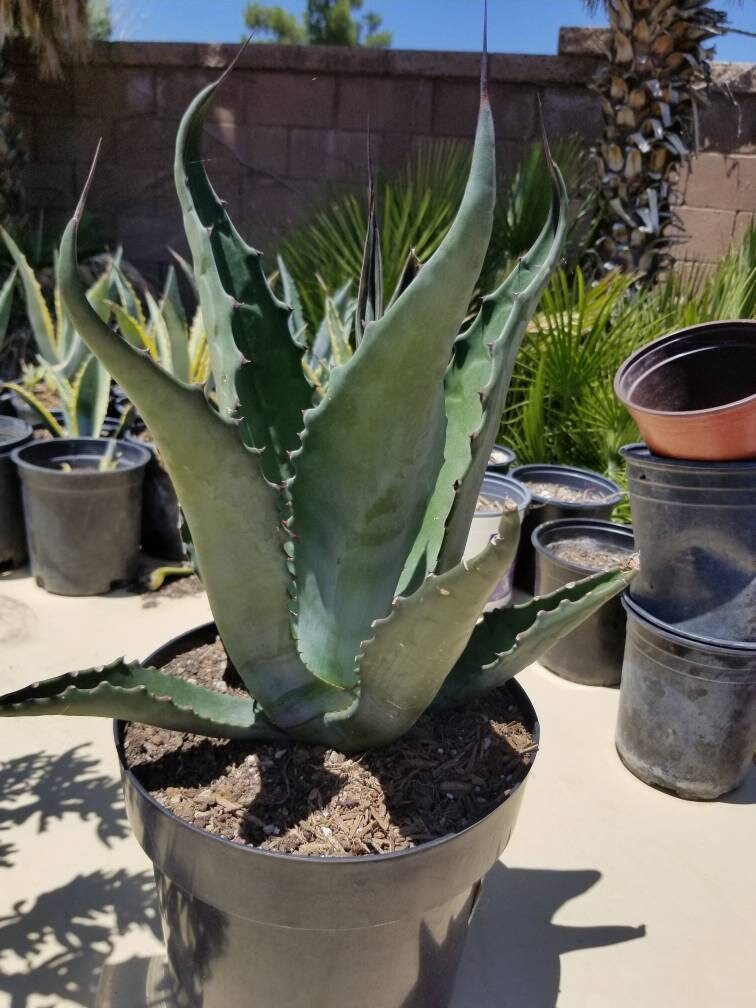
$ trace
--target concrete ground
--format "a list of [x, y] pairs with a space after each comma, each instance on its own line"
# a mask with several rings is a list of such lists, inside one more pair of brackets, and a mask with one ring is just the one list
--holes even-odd
[[[685, 802], [642, 785], [620, 765], [612, 745], [618, 691], [569, 685], [535, 665], [519, 677], [539, 710], [543, 744], [529, 782], [520, 820], [502, 862], [489, 874], [471, 935], [452, 1008], [752, 1008], [756, 1003], [756, 771], [736, 793], [711, 805]], [[0, 1008], [159, 1008], [165, 1002], [153, 993], [163, 967], [149, 864], [128, 830], [121, 807], [110, 724], [100, 720], [54, 718], [0, 720]], [[45, 594], [23, 573], [0, 578], [0, 688], [3, 692], [39, 678], [127, 655], [141, 658], [162, 641], [208, 618], [205, 597], [163, 598], [145, 608], [143, 597], [122, 594], [90, 599], [68, 599]]]

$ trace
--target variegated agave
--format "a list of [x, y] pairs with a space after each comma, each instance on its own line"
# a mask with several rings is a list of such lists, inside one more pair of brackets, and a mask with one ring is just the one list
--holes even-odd
[[[674, 191], [681, 165], [695, 144], [698, 107], [706, 101], [705, 87], [709, 79], [711, 51], [703, 43], [721, 33], [727, 14], [711, 8], [705, 0], [604, 0], [610, 23], [609, 61], [598, 71], [594, 87], [601, 96], [604, 124], [603, 137], [597, 153], [598, 174], [605, 207], [603, 233], [598, 242], [599, 261], [606, 271], [617, 269], [652, 276], [668, 263], [671, 238], [667, 231], [674, 222]], [[600, 0], [588, 0], [589, 7], [596, 7]]]
[[125, 718], [218, 737], [272, 738], [284, 735], [352, 752], [389, 743], [404, 734], [430, 705], [460, 704], [504, 683], [626, 585], [628, 572], [601, 573], [529, 604], [480, 616], [489, 595], [514, 556], [520, 531], [516, 510], [504, 511], [498, 536], [472, 561], [461, 560], [486, 463], [498, 429], [512, 367], [525, 328], [560, 254], [566, 226], [566, 191], [553, 163], [553, 204], [541, 234], [504, 283], [484, 299], [476, 319], [460, 334], [491, 234], [495, 187], [494, 135], [485, 77], [469, 181], [452, 227], [437, 252], [383, 313], [374, 236], [368, 234], [353, 356], [331, 372], [326, 393], [320, 401], [302, 369], [303, 347], [290, 323], [291, 309], [272, 294], [258, 253], [240, 238], [206, 177], [200, 149], [204, 117], [220, 82], [209, 85], [191, 102], [177, 134], [175, 176], [208, 339], [213, 391], [179, 381], [105, 325], [86, 301], [76, 268], [76, 238], [84, 197], [64, 236], [61, 267], [64, 303], [82, 336], [129, 395], [154, 434], [186, 515], [209, 601], [228, 655], [251, 695], [246, 699], [220, 694], [130, 661], [62, 676], [2, 697], [0, 715], [81, 714]]

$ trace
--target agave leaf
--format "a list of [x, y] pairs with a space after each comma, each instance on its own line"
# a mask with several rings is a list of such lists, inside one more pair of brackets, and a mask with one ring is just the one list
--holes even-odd
[[418, 274], [423, 265], [414, 248], [410, 250], [387, 308], [390, 308], [401, 295], [409, 286]]
[[345, 325], [350, 329], [352, 316], [355, 309], [355, 302], [350, 299], [353, 281], [349, 280], [331, 296], [323, 283], [324, 299], [324, 312], [323, 319], [313, 340], [309, 363], [311, 367], [316, 367], [323, 362], [328, 361], [331, 350], [331, 334], [328, 322], [328, 302], [330, 302], [332, 309], [338, 317], [344, 319]]
[[15, 267], [8, 276], [0, 290], [0, 350], [2, 349], [6, 335], [15, 292], [15, 283], [19, 268]]
[[372, 167], [372, 159], [368, 140], [368, 165], [369, 177], [368, 218], [358, 290], [354, 322], [355, 346], [359, 346], [364, 334], [365, 327], [372, 321], [380, 319], [383, 314], [383, 299], [384, 287], [380, 237], [377, 220], [375, 188]]
[[64, 429], [34, 394], [23, 386], [12, 382], [4, 382], [1, 387], [9, 389], [18, 395], [31, 408], [35, 411], [42, 421], [48, 431], [55, 437], [64, 437], [65, 433]]
[[0, 697], [0, 717], [58, 715], [102, 717], [136, 721], [172, 730], [228, 739], [285, 739], [284, 735], [265, 718], [251, 697], [238, 697], [220, 693], [153, 668], [148, 668], [120, 659], [106, 666], [58, 676]]
[[559, 639], [572, 631], [610, 599], [625, 589], [635, 573], [626, 569], [601, 572], [522, 605], [486, 613], [473, 632], [468, 644], [440, 692], [438, 702], [445, 704], [465, 702], [502, 685], [533, 662]]
[[175, 314], [184, 328], [187, 326], [187, 319], [178, 284], [175, 267], [171, 264], [168, 268], [161, 296], [161, 304], [168, 301], [172, 307]]
[[146, 350], [155, 361], [159, 358], [156, 344], [146, 326], [136, 315], [132, 315], [129, 310], [114, 302], [111, 302], [111, 309], [120, 333], [125, 340], [136, 349]]
[[422, 529], [409, 556], [400, 584], [400, 591], [409, 590], [431, 569], [446, 570], [458, 563], [463, 553], [478, 494], [488, 460], [499, 429], [514, 364], [527, 324], [560, 257], [567, 226], [567, 195], [562, 176], [550, 159], [553, 181], [553, 195], [549, 215], [536, 242], [498, 289], [484, 299], [477, 317], [468, 329], [457, 339], [445, 383], [447, 430], [444, 464], [426, 512]]
[[303, 410], [311, 405], [312, 393], [302, 368], [302, 349], [294, 344], [289, 335], [290, 309], [274, 296], [261, 265], [261, 254], [242, 240], [209, 182], [201, 157], [201, 139], [205, 116], [222, 78], [200, 91], [181, 120], [176, 143], [175, 179], [195, 268], [219, 407], [223, 416], [236, 416], [237, 400], [244, 420], [240, 429], [246, 443], [264, 451], [262, 464], [266, 477], [279, 484], [291, 475], [288, 453], [298, 448]]
[[519, 539], [520, 517], [515, 507], [503, 513], [498, 535], [478, 555], [440, 576], [430, 575], [412, 596], [395, 598], [390, 616], [373, 622], [373, 637], [364, 644], [358, 665], [359, 699], [348, 718], [331, 719], [330, 729], [344, 733], [339, 742], [352, 750], [388, 744], [408, 731], [434, 699], [454, 664], [463, 652], [488, 599], [514, 559]]
[[108, 406], [111, 380], [110, 376], [94, 354], [90, 353], [84, 365], [79, 372], [73, 384], [71, 410], [75, 418], [74, 429], [76, 437], [100, 437]]
[[259, 455], [243, 446], [234, 423], [223, 419], [206, 400], [201, 388], [183, 385], [114, 333], [95, 313], [83, 293], [77, 267], [76, 237], [87, 189], [61, 243], [61, 288], [64, 304], [81, 335], [125, 391], [153, 433], [187, 519], [210, 604], [227, 651], [246, 685], [273, 718], [277, 701], [288, 692], [310, 683], [311, 677], [301, 663], [293, 643], [288, 615], [290, 581], [277, 507], [277, 492], [262, 476]]
[[47, 360], [54, 363], [59, 360], [59, 352], [55, 327], [48, 307], [35, 274], [24, 255], [5, 229], [0, 227], [1, 234], [18, 270], [24, 293], [27, 314], [34, 336], [39, 354]]
[[292, 339], [296, 345], [304, 349], [306, 345], [305, 333], [307, 329], [307, 325], [303, 310], [300, 292], [283, 258], [279, 254], [277, 261], [285, 301], [291, 308], [289, 319], [289, 331]]
[[137, 322], [140, 327], [146, 328], [147, 322], [139, 296], [121, 268], [115, 266], [114, 271], [114, 283], [121, 303], [127, 314]]
[[381, 319], [368, 325], [359, 347], [348, 363], [332, 373], [326, 398], [306, 415], [302, 449], [295, 454], [296, 477], [291, 486], [296, 537], [294, 555], [298, 592], [298, 628], [302, 657], [309, 668], [322, 679], [347, 687], [354, 682], [354, 658], [374, 619], [387, 616], [405, 560], [422, 522], [425, 506], [443, 462], [445, 420], [442, 381], [454, 340], [466, 312], [490, 239], [495, 185], [495, 150], [491, 110], [484, 92], [469, 180], [457, 217], [442, 244], [412, 284]]

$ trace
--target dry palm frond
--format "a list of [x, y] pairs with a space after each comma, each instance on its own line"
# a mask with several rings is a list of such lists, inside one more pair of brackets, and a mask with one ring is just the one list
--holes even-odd
[[[727, 15], [710, 7], [704, 0], [605, 0], [611, 31], [608, 63], [597, 73], [593, 88], [600, 94], [605, 127], [603, 140], [595, 152], [605, 216], [597, 246], [599, 262], [605, 273], [618, 269], [651, 277], [668, 264], [670, 243], [667, 231], [675, 222], [676, 187], [680, 166], [695, 145], [696, 108], [706, 100], [705, 91], [709, 80], [711, 51], [703, 45], [722, 31]], [[588, 0], [590, 8], [598, 6], [597, 0]]]
[[58, 77], [61, 72], [61, 53], [65, 52], [67, 56], [84, 54], [90, 43], [90, 30], [87, 0], [0, 0], [0, 48], [8, 39], [18, 37], [26, 39], [37, 56], [40, 75], [44, 77]]

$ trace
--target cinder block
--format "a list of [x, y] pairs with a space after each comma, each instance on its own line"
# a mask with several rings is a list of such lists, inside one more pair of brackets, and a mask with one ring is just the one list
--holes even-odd
[[[290, 134], [289, 177], [296, 179], [362, 181], [367, 180], [367, 151], [368, 139], [366, 131], [316, 130], [293, 129]], [[371, 137], [371, 147], [374, 164], [382, 164], [382, 136], [374, 133]]]
[[573, 134], [577, 134], [594, 143], [601, 137], [603, 126], [599, 101], [598, 97], [581, 89], [547, 87], [543, 96], [543, 116], [547, 135], [551, 138]]
[[702, 153], [691, 160], [686, 191], [686, 203], [693, 207], [727, 210], [736, 210], [742, 207], [740, 188], [739, 158], [730, 157], [717, 153]]
[[308, 74], [260, 72], [245, 75], [245, 85], [246, 121], [251, 125], [297, 126], [331, 128], [334, 124], [335, 81], [333, 77]]
[[289, 142], [289, 131], [284, 127], [256, 127], [227, 121], [218, 123], [211, 123], [206, 127], [204, 145], [210, 157], [219, 157], [225, 149], [225, 157], [235, 160], [242, 169], [275, 177], [287, 175]]
[[756, 95], [744, 93], [734, 93], [731, 98], [721, 94], [715, 95], [707, 106], [699, 112], [699, 129], [701, 149], [729, 153], [756, 153]]
[[432, 125], [432, 84], [430, 80], [410, 77], [403, 78], [359, 77], [344, 76], [338, 79], [338, 103], [337, 125], [343, 129], [363, 130], [369, 125], [372, 131], [428, 132]]
[[[535, 88], [527, 85], [499, 84], [494, 82], [490, 88], [491, 101], [497, 141], [511, 141], [528, 142], [540, 135], [537, 116], [537, 93]], [[559, 135], [560, 131], [555, 129], [554, 136]]]
[[112, 119], [103, 117], [85, 117], [40, 115], [36, 118], [34, 127], [36, 156], [38, 160], [49, 162], [87, 160], [93, 158], [99, 139], [103, 141], [102, 155], [103, 159], [114, 156], [114, 128]]
[[38, 161], [27, 163], [22, 170], [22, 177], [30, 207], [72, 212], [77, 202], [75, 172], [73, 162], [45, 162]]
[[756, 226], [756, 213], [742, 211], [737, 213], [736, 212], [733, 233], [733, 242], [737, 242], [741, 240], [749, 228]]
[[13, 111], [20, 113], [71, 114], [74, 108], [73, 87], [70, 75], [63, 80], [49, 81], [40, 81], [36, 75], [36, 69], [32, 64], [14, 68], [15, 80], [11, 90]]
[[[204, 68], [162, 67], [157, 70], [156, 85], [156, 98], [158, 115], [178, 121], [195, 96], [206, 86], [218, 79], [220, 71]], [[245, 115], [244, 86], [244, 71], [239, 71], [229, 76], [217, 90], [207, 115], [207, 122], [243, 122]]]
[[155, 113], [155, 71], [150, 68], [140, 68], [84, 65], [75, 67], [73, 71], [74, 97], [74, 107], [76, 115], [97, 116], [108, 110], [112, 116], [149, 115]]
[[433, 135], [458, 136], [470, 136], [474, 133], [480, 99], [479, 85], [474, 81], [457, 81], [435, 80], [433, 84], [433, 108], [432, 131]]
[[702, 209], [685, 206], [678, 210], [683, 235], [687, 236], [685, 240], [675, 247], [676, 258], [704, 262], [716, 262], [727, 253], [732, 241], [735, 212], [711, 209]]

